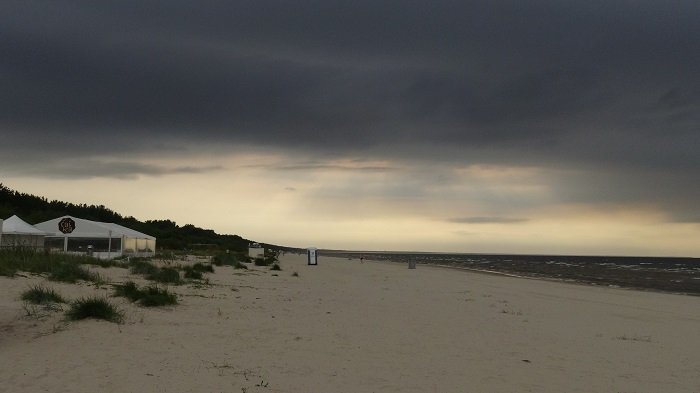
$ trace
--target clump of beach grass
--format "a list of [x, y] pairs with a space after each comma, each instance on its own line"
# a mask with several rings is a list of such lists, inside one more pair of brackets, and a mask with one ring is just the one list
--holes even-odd
[[35, 285], [30, 288], [22, 293], [21, 298], [24, 301], [34, 304], [42, 304], [61, 303], [65, 303], [65, 299], [52, 288], [47, 288], [41, 285]]
[[159, 268], [150, 262], [144, 259], [138, 258], [134, 258], [129, 262], [130, 268], [130, 272], [133, 274], [140, 274], [149, 275], [158, 273]]
[[81, 280], [94, 282], [99, 285], [103, 284], [106, 280], [99, 273], [93, 272], [86, 269], [79, 265], [71, 263], [61, 263], [52, 267], [49, 273], [48, 279], [52, 281], [74, 283]]
[[98, 282], [103, 280], [100, 276], [90, 272], [81, 267], [81, 265], [88, 264], [99, 264], [98, 260], [92, 257], [62, 253], [49, 252], [46, 250], [40, 251], [24, 247], [15, 247], [0, 250], [0, 276], [7, 276], [12, 277], [20, 271], [38, 274], [48, 274], [50, 280], [68, 282], [72, 283], [80, 280], [93, 281]]
[[214, 272], [214, 267], [210, 264], [195, 263], [194, 265], [190, 266], [185, 266], [183, 269], [185, 278], [196, 279], [202, 279], [203, 273], [208, 272]]
[[299, 276], [298, 272], [293, 272], [292, 275], [294, 277], [299, 277]]
[[178, 269], [171, 267], [160, 268], [155, 265], [146, 259], [142, 258], [135, 258], [130, 261], [130, 272], [133, 274], [140, 274], [145, 275], [146, 279], [158, 282], [178, 285], [182, 283], [182, 281]]
[[163, 283], [179, 285], [182, 281], [178, 270], [170, 267], [160, 269], [155, 273], [151, 274], [147, 276], [147, 279], [158, 282]]
[[217, 254], [211, 258], [211, 264], [217, 266], [231, 266], [235, 269], [247, 269], [247, 266], [241, 262], [250, 262], [250, 257], [238, 254], [237, 255], [226, 253], [224, 254]]
[[141, 289], [132, 281], [128, 281], [120, 285], [114, 285], [114, 296], [118, 296], [125, 297], [131, 301], [146, 307], [152, 307], [177, 304], [177, 296], [166, 288], [161, 288], [156, 285], [151, 285]]
[[81, 264], [87, 264], [92, 265], [99, 266], [103, 268], [116, 267], [124, 268], [125, 264], [122, 261], [114, 259], [111, 260], [95, 258], [91, 257], [87, 257]]
[[237, 263], [240, 263], [240, 259], [237, 255], [229, 253], [222, 253], [214, 255], [211, 259], [211, 264], [218, 266], [233, 266]]
[[194, 264], [191, 267], [192, 270], [202, 272], [208, 272], [213, 273], [214, 269], [212, 265], [210, 264], [204, 264], [199, 262]]
[[152, 307], [168, 305], [174, 305], [178, 303], [176, 294], [171, 292], [166, 288], [160, 288], [155, 285], [139, 290], [142, 296], [139, 300], [138, 303], [143, 306], [148, 307]]
[[123, 312], [103, 298], [97, 297], [87, 297], [78, 299], [71, 303], [70, 309], [66, 313], [66, 317], [70, 320], [80, 320], [89, 318], [106, 320], [110, 322], [119, 323], [123, 321], [124, 316]]
[[270, 270], [276, 271], [280, 271], [282, 270], [279, 264], [275, 263], [275, 265], [274, 263]]
[[646, 343], [652, 342], [652, 338], [651, 335], [647, 336], [640, 336], [635, 334], [630, 336], [626, 335], [619, 336], [615, 337], [615, 339], [624, 341], [643, 342], [648, 342]]
[[113, 284], [114, 290], [114, 296], [125, 297], [133, 302], [137, 301], [140, 297], [140, 293], [138, 288], [136, 284], [132, 281], [128, 281], [123, 284]]
[[201, 271], [199, 271], [195, 270], [190, 267], [183, 268], [184, 272], [184, 278], [195, 279], [202, 279], [203, 275]]
[[266, 259], [261, 257], [257, 257], [254, 261], [255, 266], [268, 266], [269, 264], [269, 263]]
[[177, 258], [177, 256], [174, 252], [170, 251], [162, 251], [157, 253], [156, 253], [153, 258], [161, 260], [167, 264], [169, 264], [174, 263]]

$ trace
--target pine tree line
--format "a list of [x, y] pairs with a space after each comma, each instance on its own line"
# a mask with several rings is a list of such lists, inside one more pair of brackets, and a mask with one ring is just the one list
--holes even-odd
[[196, 248], [205, 248], [236, 251], [246, 251], [250, 241], [237, 235], [220, 235], [209, 229], [200, 228], [190, 224], [180, 226], [170, 220], [154, 220], [140, 221], [130, 215], [126, 217], [102, 205], [75, 204], [56, 200], [49, 200], [44, 197], [37, 196], [13, 190], [0, 183], [0, 218], [6, 219], [13, 215], [18, 216], [29, 223], [34, 224], [67, 215], [89, 220], [115, 223], [157, 237], [157, 248], [162, 249], [178, 250]]

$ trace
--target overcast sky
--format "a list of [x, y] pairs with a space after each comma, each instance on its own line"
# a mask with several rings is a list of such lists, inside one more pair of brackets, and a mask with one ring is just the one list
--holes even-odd
[[0, 182], [18, 190], [79, 203], [97, 203], [140, 219], [168, 218], [262, 241], [297, 246], [362, 249], [476, 252], [700, 256], [700, 2], [694, 1], [328, 1], [39, 1], [22, 0], [0, 2]]

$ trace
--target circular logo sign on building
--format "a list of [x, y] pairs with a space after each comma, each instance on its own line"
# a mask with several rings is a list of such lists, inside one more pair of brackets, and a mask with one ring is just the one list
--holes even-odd
[[68, 234], [73, 232], [75, 228], [75, 221], [70, 218], [64, 218], [58, 222], [58, 227], [60, 231], [61, 232], [65, 234]]

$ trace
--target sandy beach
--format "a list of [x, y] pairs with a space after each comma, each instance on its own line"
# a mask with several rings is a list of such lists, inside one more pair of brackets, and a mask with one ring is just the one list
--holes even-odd
[[[598, 287], [474, 273], [421, 265], [413, 271], [398, 263], [319, 257], [319, 266], [306, 266], [306, 256], [288, 255], [281, 257], [282, 272], [250, 265], [248, 272], [221, 266], [207, 276], [211, 285], [171, 286], [181, 304], [162, 308], [142, 308], [122, 298], [109, 298], [125, 312], [124, 324], [92, 320], [65, 322], [62, 312], [25, 308], [19, 295], [32, 284], [44, 282], [68, 299], [95, 294], [112, 295], [111, 285], [47, 283], [43, 277], [0, 277], [0, 392], [627, 392], [700, 392], [700, 297]], [[145, 280], [121, 268], [94, 268], [115, 283], [131, 279], [142, 285]]]

